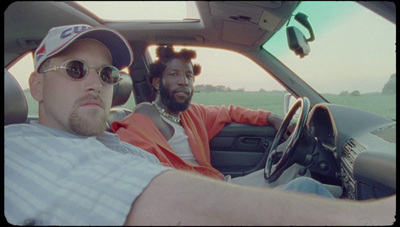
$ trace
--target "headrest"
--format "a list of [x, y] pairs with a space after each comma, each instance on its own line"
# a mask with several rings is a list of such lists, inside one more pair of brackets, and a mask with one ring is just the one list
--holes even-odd
[[132, 79], [129, 74], [123, 74], [124, 73], [121, 74], [123, 79], [118, 83], [114, 85], [114, 90], [113, 94], [112, 107], [119, 106], [125, 104], [129, 98], [133, 90], [133, 86]]
[[4, 68], [4, 125], [16, 123], [23, 123], [26, 121], [28, 114], [28, 107], [26, 99], [24, 93], [19, 84], [13, 76]]

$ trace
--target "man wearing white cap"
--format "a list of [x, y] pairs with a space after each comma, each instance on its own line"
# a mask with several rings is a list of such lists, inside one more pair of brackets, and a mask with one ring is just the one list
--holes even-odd
[[93, 27], [86, 25], [73, 25], [52, 28], [34, 53], [34, 71], [29, 78], [30, 92], [39, 105], [39, 121], [28, 124], [18, 124], [5, 127], [5, 185], [4, 189], [5, 207], [5, 217], [10, 224], [21, 225], [122, 225], [124, 222], [133, 202], [156, 175], [168, 169], [160, 165], [157, 158], [138, 148], [120, 141], [117, 135], [106, 132], [106, 119], [112, 104], [113, 85], [121, 79], [119, 70], [129, 66], [133, 60], [132, 51], [127, 41], [116, 31], [103, 27]]
[[8, 222], [15, 225], [120, 225], [124, 224], [151, 225], [294, 225], [377, 224], [392, 224], [394, 220], [395, 197], [375, 202], [353, 202], [330, 199], [322, 197], [268, 189], [260, 189], [230, 184], [161, 166], [156, 157], [136, 147], [120, 141], [116, 134], [105, 132], [105, 121], [111, 106], [113, 84], [120, 80], [119, 70], [130, 65], [133, 59], [132, 51], [123, 37], [115, 31], [105, 28], [93, 28], [87, 25], [74, 25], [53, 28], [40, 45], [34, 55], [35, 69], [29, 80], [32, 97], [39, 102], [39, 121], [28, 124], [16, 124], [5, 127], [4, 183], [4, 213]]
[[[34, 58], [35, 72], [33, 72], [29, 80], [31, 88], [32, 97], [39, 102], [39, 123], [48, 126], [84, 135], [92, 136], [91, 128], [87, 128], [92, 121], [92, 126], [98, 128], [93, 135], [101, 134], [106, 129], [106, 125], [105, 121], [111, 106], [111, 101], [113, 85], [121, 79], [119, 70], [130, 65], [133, 60], [133, 54], [127, 41], [117, 32], [104, 27], [99, 27], [93, 28], [87, 25], [74, 25], [54, 28], [50, 30], [48, 34], [37, 49]], [[82, 52], [85, 56], [68, 56], [70, 47], [75, 45], [78, 52]], [[69, 115], [67, 119], [70, 126], [62, 125], [68, 123], [56, 118], [55, 114]], [[92, 89], [84, 93], [79, 92], [86, 83], [92, 86], [98, 86], [87, 89]], [[100, 58], [99, 46], [103, 46], [106, 52], [104, 59]], [[67, 110], [68, 104], [74, 105], [69, 113]], [[91, 49], [95, 54], [91, 53], [85, 49]], [[57, 83], [61, 78], [65, 82]], [[83, 112], [87, 112], [91, 115], [84, 115]], [[73, 100], [73, 96], [77, 96], [77, 100]], [[66, 87], [71, 82], [72, 87]], [[80, 119], [87, 116], [87, 120]], [[101, 108], [89, 108], [97, 106]], [[51, 86], [42, 86], [48, 84]], [[81, 130], [89, 131], [87, 133]], [[66, 93], [61, 92], [63, 89]], [[100, 80], [96, 77], [96, 73]]]

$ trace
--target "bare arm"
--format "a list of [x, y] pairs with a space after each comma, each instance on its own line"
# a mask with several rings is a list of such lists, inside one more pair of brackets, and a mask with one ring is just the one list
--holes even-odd
[[370, 225], [393, 224], [395, 212], [395, 196], [375, 202], [367, 201], [363, 202], [329, 199], [321, 197], [265, 188], [254, 188], [226, 183], [217, 181], [201, 176], [194, 175], [176, 170], [171, 170], [161, 174], [154, 179], [137, 200], [133, 204], [125, 224], [130, 225], [252, 225], [336, 225], [340, 224], [351, 225]]

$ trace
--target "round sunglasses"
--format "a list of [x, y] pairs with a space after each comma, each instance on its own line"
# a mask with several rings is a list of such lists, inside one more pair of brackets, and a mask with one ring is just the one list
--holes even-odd
[[[66, 61], [59, 66], [55, 66], [52, 68], [45, 70], [44, 70], [40, 73], [43, 73], [52, 71], [56, 71], [59, 69], [64, 69], [66, 73], [71, 79], [76, 80], [81, 80], [87, 75], [89, 71], [89, 67], [83, 62], [79, 60], [72, 59]], [[119, 82], [122, 78], [120, 72], [116, 67], [109, 65], [105, 66], [104, 66], [98, 71], [98, 75], [101, 81], [106, 84], [113, 85]]]

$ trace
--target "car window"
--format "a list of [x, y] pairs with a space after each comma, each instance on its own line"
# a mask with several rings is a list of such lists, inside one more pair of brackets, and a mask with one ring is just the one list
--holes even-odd
[[[198, 47], [190, 46], [174, 46], [174, 49], [178, 51], [183, 48], [196, 50], [197, 56], [192, 63], [201, 65], [201, 74], [195, 78], [195, 92], [192, 99], [192, 102], [208, 105], [237, 105], [253, 109], [262, 109], [271, 111], [283, 115], [283, 96], [287, 93], [284, 87], [271, 77], [268, 73], [255, 63], [246, 57], [236, 52], [213, 48]], [[153, 60], [157, 59], [155, 52], [157, 46], [149, 46], [149, 52]]]
[[[301, 58], [289, 50], [286, 37], [286, 29], [282, 29], [271, 38], [263, 47], [281, 61], [327, 100], [332, 103], [349, 106], [369, 111], [391, 119], [396, 119], [396, 25], [392, 23], [359, 4], [354, 2], [327, 1], [319, 2], [301, 2], [293, 15], [299, 12], [306, 14], [315, 34], [315, 41], [309, 42], [311, 50], [308, 56]], [[303, 31], [306, 38], [310, 37], [307, 30], [292, 18], [287, 26], [295, 26]]]

